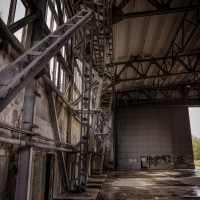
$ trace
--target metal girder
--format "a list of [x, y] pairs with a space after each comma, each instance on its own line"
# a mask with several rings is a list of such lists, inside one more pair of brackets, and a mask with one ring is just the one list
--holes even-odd
[[[58, 122], [56, 110], [54, 96], [53, 97], [53, 92], [49, 85], [47, 83], [46, 86], [47, 96], [48, 98], [49, 110], [51, 118], [52, 125], [55, 139], [59, 141], [61, 141], [60, 135]], [[65, 190], [68, 189], [69, 189], [69, 180], [68, 178], [66, 165], [64, 153], [62, 152], [58, 152], [58, 160], [62, 175], [62, 180]]]
[[[19, 150], [18, 169], [16, 185], [15, 200], [25, 200], [30, 199], [31, 193], [31, 187], [32, 165], [32, 159], [33, 151], [32, 147], [27, 147], [23, 148], [20, 148]], [[34, 126], [33, 127], [35, 112], [35, 101], [36, 97], [34, 92], [32, 91], [35, 91], [37, 87], [37, 83], [36, 79], [31, 81], [27, 83], [24, 94], [23, 110], [22, 117], [22, 129], [29, 130], [27, 131], [32, 131]], [[43, 20], [42, 16], [41, 14], [41, 19], [34, 23], [33, 23], [30, 40], [31, 41], [30, 45], [34, 43], [36, 41], [42, 39], [43, 31], [43, 24], [39, 22]], [[40, 7], [40, 10], [42, 14], [45, 14], [46, 2], [45, 0], [43, 1], [37, 2], [37, 6]], [[30, 137], [23, 138], [27, 141], [31, 141]], [[7, 74], [3, 74], [5, 75], [4, 80], [5, 79], [10, 77], [6, 77]], [[3, 78], [1, 76], [0, 80], [2, 80]], [[0, 87], [0, 91], [1, 89], [3, 87]]]
[[[198, 37], [198, 32], [200, 23], [199, 10], [195, 10], [197, 11], [193, 12], [193, 18], [191, 18], [191, 13], [185, 13], [179, 26], [169, 47], [168, 46], [168, 50], [165, 56], [172, 57], [172, 61], [173, 63], [177, 62], [176, 57], [181, 51], [181, 53], [187, 51], [188, 51], [189, 48], [191, 53], [192, 45], [193, 47], [192, 40], [193, 38]], [[163, 79], [163, 83], [165, 83], [166, 79], [167, 78]], [[193, 1], [191, 0], [189, 5], [191, 5]]]
[[192, 97], [185, 99], [175, 97], [171, 98], [159, 99], [150, 99], [152, 100], [144, 99], [139, 100], [137, 99], [122, 99], [116, 100], [116, 102], [117, 106], [121, 106], [140, 105], [173, 105], [173, 106], [175, 105], [182, 106], [180, 105], [187, 106], [192, 105], [199, 106], [200, 102], [200, 100], [199, 96], [194, 96], [196, 97]]
[[[56, 54], [56, 56], [58, 60], [59, 64], [61, 64], [62, 68], [67, 72], [70, 77], [74, 76], [73, 75], [72, 69], [71, 68], [68, 64], [63, 56], [60, 51]], [[51, 32], [46, 23], [45, 23], [44, 27], [45, 26], [44, 30], [45, 28], [45, 34], [47, 35], [51, 34]]]
[[[168, 50], [165, 56], [170, 56], [175, 58], [177, 55], [178, 54], [184, 52], [188, 49], [191, 44], [190, 43], [194, 36], [199, 36], [199, 33], [196, 31], [199, 30], [200, 21], [199, 10], [195, 10], [197, 11], [193, 13], [193, 18], [191, 18], [191, 14], [189, 13], [185, 13], [185, 14], [180, 25], [177, 30], [172, 41], [171, 42]], [[191, 52], [191, 47], [190, 50]]]
[[[90, 111], [91, 107], [91, 86], [93, 77], [92, 70], [92, 66], [86, 67], [85, 62], [85, 60], [91, 63], [93, 58], [92, 55], [92, 47], [91, 41], [87, 42], [87, 35], [86, 31], [90, 31], [91, 33], [91, 29], [89, 30], [84, 29], [84, 34], [83, 57], [83, 61], [81, 79], [82, 79], [81, 88], [82, 93], [83, 97], [81, 99], [81, 117], [80, 138], [80, 150], [78, 172], [78, 177], [77, 182], [75, 186], [80, 192], [85, 191], [86, 191], [88, 174], [89, 170], [90, 158], [89, 146], [90, 132], [90, 123], [91, 115]], [[85, 110], [86, 112], [83, 111]]]
[[145, 90], [155, 91], [156, 90], [182, 90], [186, 88], [189, 89], [196, 89], [196, 90], [200, 89], [200, 81], [193, 82], [189, 81], [185, 81], [187, 82], [181, 82], [168, 84], [162, 85], [148, 86], [132, 87], [134, 88], [122, 89], [120, 91], [120, 89], [115, 92], [120, 93], [122, 93], [138, 91]]
[[172, 55], [166, 56], [168, 55], [161, 57], [155, 57], [145, 58], [141, 58], [138, 56], [130, 56], [130, 59], [126, 61], [116, 62], [111, 63], [107, 64], [107, 67], [122, 65], [128, 65], [130, 62], [130, 60], [132, 64], [142, 63], [143, 62], [147, 62], [162, 61], [166, 59], [173, 60], [175, 61], [178, 57], [179, 58], [193, 56], [195, 56], [200, 55], [200, 51], [193, 51], [195, 52], [185, 53], [177, 54], [172, 56]]
[[66, 99], [56, 86], [45, 73], [44, 75], [43, 73], [42, 77], [46, 84], [46, 86], [47, 84], [49, 88], [50, 87], [62, 100], [67, 106], [70, 110], [73, 110], [73, 107], [72, 106]]
[[[196, 75], [197, 77], [200, 72], [200, 68], [199, 57], [200, 55], [198, 51], [197, 53], [180, 55], [172, 58], [172, 57], [155, 58], [145, 59], [140, 59], [136, 56], [135, 59], [131, 58], [130, 60], [125, 62], [116, 63], [118, 65], [122, 65], [122, 63], [123, 63], [123, 66], [120, 71], [116, 73], [115, 82], [111, 83], [109, 87], [113, 84], [118, 84], [122, 82], [129, 81], [134, 81], [150, 79], [155, 79], [160, 80], [160, 84], [164, 84], [163, 81], [164, 81], [163, 77], [168, 77], [187, 74], [190, 75]], [[133, 68], [133, 76], [129, 78], [122, 78], [123, 72], [128, 68]]]
[[12, 34], [9, 30], [6, 25], [0, 17], [0, 37], [7, 40], [12, 45], [16, 51], [20, 54], [24, 53], [24, 48], [23, 46], [15, 36], [15, 35]]
[[155, 10], [151, 10], [139, 12], [127, 13], [123, 13], [123, 11], [118, 7], [113, 7], [113, 23], [116, 23], [122, 20], [130, 18], [134, 18], [143, 17], [159, 15], [169, 14], [183, 12], [187, 12], [191, 11], [198, 10], [200, 9], [200, 5], [190, 5], [192, 6], [188, 6], [165, 8]]
[[143, 104], [167, 102], [177, 100], [180, 102], [184, 103], [189, 100], [192, 99], [200, 100], [200, 81], [196, 82], [190, 83], [180, 83], [175, 85], [171, 84], [163, 86], [155, 87], [139, 87], [124, 91], [117, 91], [116, 96], [116, 100], [119, 105], [123, 102], [123, 104], [129, 103], [134, 104]]
[[[7, 27], [1, 19], [0, 20], [0, 28], [1, 32], [0, 36], [12, 45], [15, 50], [20, 54], [24, 53], [24, 48], [22, 45], [15, 36], [15, 35], [11, 34], [18, 30], [19, 29], [23, 27], [21, 26], [25, 26], [25, 24], [33, 22], [36, 19], [41, 15], [40, 12], [36, 12], [35, 14], [26, 17], [12, 24]], [[68, 65], [62, 54], [59, 51], [56, 56], [57, 56], [58, 61], [61, 65], [64, 70], [67, 71], [68, 75], [71, 76], [73, 75], [72, 71]], [[51, 33], [47, 25], [45, 23], [44, 28], [45, 28], [45, 32], [48, 36]]]
[[131, 1], [129, 0], [122, 0], [118, 6], [121, 10], [122, 9]]
[[13, 23], [15, 15], [16, 6], [17, 4], [17, 0], [11, 0], [10, 5], [9, 11], [7, 24], [9, 25], [9, 24]]
[[30, 8], [32, 10], [36, 10], [37, 8], [36, 1], [34, 0], [35, 1], [31, 0], [21, 0], [24, 5], [26, 8]]
[[41, 12], [36, 12], [36, 13], [28, 15], [21, 19], [7, 26], [9, 30], [13, 33], [17, 32], [19, 30], [28, 24], [32, 23], [34, 21], [40, 17], [41, 16]]
[[49, 35], [30, 49], [26, 51], [26, 52], [7, 67], [0, 72], [0, 111], [2, 111], [5, 107], [17, 94], [22, 88], [26, 86], [28, 82], [29, 82], [39, 73], [40, 73], [44, 66], [48, 63], [51, 58], [59, 52], [62, 47], [71, 37], [74, 34], [84, 25], [85, 25], [92, 16], [92, 12], [83, 10], [82, 11], [69, 20], [55, 31]]
[[[82, 93], [79, 97], [72, 102], [72, 105], [76, 106], [81, 100], [83, 96]], [[86, 92], [91, 88], [97, 86], [99, 84], [98, 81], [94, 81], [89, 87], [90, 88], [86, 88], [85, 91]]]
[[51, 0], [49, 0], [47, 1], [51, 11], [52, 11], [54, 17], [57, 24], [61, 25], [59, 17], [56, 11], [55, 6]]
[[5, 137], [0, 137], [0, 143], [10, 144], [13, 145], [17, 145], [22, 148], [33, 147], [34, 149], [34, 147], [41, 150], [41, 149], [47, 151], [47, 150], [51, 151], [62, 152], [71, 152], [73, 151], [65, 148], [60, 147], [56, 147], [54, 146], [41, 143], [32, 141], [30, 142], [23, 139], [17, 139]]
[[63, 24], [64, 23], [64, 19], [63, 12], [61, 7], [61, 3], [60, 0], [56, 0], [56, 4], [58, 12], [59, 24]]
[[170, 6], [170, 4], [172, 0], [168, 0], [167, 2], [162, 1], [160, 2], [157, 0], [146, 0], [157, 9], [162, 9], [171, 7]]

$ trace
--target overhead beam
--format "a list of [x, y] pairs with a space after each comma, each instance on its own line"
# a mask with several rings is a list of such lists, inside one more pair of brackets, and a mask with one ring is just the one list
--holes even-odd
[[171, 84], [160, 86], [150, 86], [133, 88], [119, 91], [116, 92], [116, 100], [118, 104], [124, 104], [122, 105], [131, 104], [152, 104], [168, 102], [178, 101], [185, 104], [188, 100], [193, 99], [198, 100], [200, 104], [200, 81], [195, 81], [197, 82], [184, 82], [176, 84]]
[[122, 0], [119, 5], [119, 8], [123, 9], [129, 2], [131, 0]]
[[[189, 56], [195, 56], [200, 55], [200, 51], [198, 51], [194, 52], [181, 54], [174, 56], [170, 56], [156, 57], [144, 58], [140, 58], [137, 56], [130, 56], [135, 58], [131, 60], [131, 63], [136, 64], [137, 63], [147, 62], [160, 61], [167, 59], [177, 60], [175, 59]], [[106, 66], [109, 67], [121, 65], [128, 64], [130, 63], [130, 58], [129, 60], [117, 62], [107, 64]]]
[[187, 81], [189, 82], [184, 82], [174, 83], [163, 85], [147, 86], [135, 87], [127, 89], [125, 89], [117, 90], [116, 93], [123, 93], [135, 91], [146, 90], [160, 90], [158, 89], [167, 90], [182, 90], [184, 88], [188, 88], [188, 89], [192, 88], [196, 88], [200, 89], [200, 81], [192, 82], [191, 82]]
[[173, 105], [180, 106], [187, 106], [191, 105], [198, 106], [198, 108], [200, 104], [200, 100], [199, 96], [194, 96], [186, 99], [178, 98], [161, 99], [157, 99], [145, 100], [146, 99], [140, 100], [136, 99], [122, 100], [117, 100], [116, 102], [117, 106], [127, 106], [134, 105], [132, 106], [141, 105], [166, 105], [175, 106]]
[[[173, 60], [170, 58], [163, 58], [165, 59], [158, 58], [144, 59], [140, 59], [136, 57], [131, 56], [129, 60], [125, 62], [115, 63], [118, 65], [115, 65], [121, 68], [118, 71], [116, 67], [115, 79], [107, 88], [107, 89], [111, 88], [113, 84], [118, 84], [122, 82], [133, 81], [143, 80], [150, 79], [156, 79], [159, 83], [160, 85], [164, 84], [164, 80], [169, 77], [181, 75], [188, 74], [188, 80], [192, 76], [197, 76], [196, 78], [200, 79], [199, 78], [198, 74], [200, 73], [200, 65], [199, 61], [200, 57], [200, 55], [197, 51], [197, 53], [185, 55], [178, 56]], [[132, 67], [133, 71], [132, 77], [126, 78], [123, 76], [126, 71], [127, 68], [131, 68], [129, 69], [129, 73], [130, 75], [130, 70]], [[148, 62], [144, 65], [143, 64], [144, 62]], [[193, 62], [190, 61], [192, 60]]]
[[189, 74], [200, 73], [200, 69], [190, 72], [191, 71], [179, 72], [167, 74], [153, 75], [152, 75], [141, 77], [128, 78], [119, 80], [116, 84], [120, 83], [121, 82], [134, 81], [139, 80], [143, 80], [155, 78], [165, 77], [169, 77], [179, 75]]
[[146, 0], [157, 9], [159, 9], [160, 8], [162, 4], [161, 4], [156, 0]]
[[152, 10], [137, 12], [127, 13], [123, 13], [123, 11], [118, 7], [113, 7], [113, 22], [116, 23], [122, 20], [127, 19], [134, 18], [145, 17], [158, 15], [171, 14], [175, 13], [186, 12], [191, 11], [198, 10], [200, 9], [200, 5], [195, 5], [191, 6], [184, 6], [180, 7], [166, 8], [162, 9]]
[[187, 101], [189, 99], [199, 99], [200, 97], [200, 81], [196, 82], [190, 83], [186, 83], [174, 85], [173, 84], [169, 85], [154, 87], [139, 88], [135, 88], [128, 90], [120, 91], [116, 92], [116, 98], [117, 102], [130, 103], [130, 102], [135, 104], [146, 103], [150, 103], [155, 102], [153, 103], [159, 102], [175, 100], [180, 100], [183, 102]]

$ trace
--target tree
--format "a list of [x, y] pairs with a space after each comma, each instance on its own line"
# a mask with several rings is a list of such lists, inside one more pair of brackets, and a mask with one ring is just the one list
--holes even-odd
[[196, 137], [192, 137], [193, 152], [194, 156], [194, 160], [200, 160], [200, 138]]

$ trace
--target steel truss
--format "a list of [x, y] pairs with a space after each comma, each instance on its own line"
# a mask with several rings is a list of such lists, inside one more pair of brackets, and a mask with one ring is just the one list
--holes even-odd
[[[94, 171], [98, 174], [102, 173], [104, 161], [106, 154], [106, 142], [112, 133], [110, 122], [110, 118], [113, 117], [113, 112], [116, 98], [119, 105], [124, 104], [143, 104], [170, 101], [186, 103], [194, 98], [198, 101], [199, 93], [200, 74], [199, 57], [200, 52], [186, 53], [190, 46], [190, 40], [196, 34], [199, 27], [199, 14], [198, 16], [199, 5], [190, 5], [187, 7], [182, 7], [174, 8], [170, 7], [170, 0], [164, 3], [154, 0], [148, 0], [157, 10], [139, 13], [135, 13], [119, 16], [112, 4], [112, 1], [100, 0], [94, 2], [90, 0], [84, 1], [72, 1], [56, 0], [55, 2], [48, 0], [48, 5], [58, 26], [60, 26], [54, 32], [45, 24], [43, 16], [34, 1], [28, 0], [22, 0], [26, 8], [31, 10], [30, 14], [18, 21], [13, 23], [13, 17], [11, 14], [8, 27], [0, 19], [0, 43], [7, 41], [15, 50], [20, 56], [12, 63], [0, 72], [0, 113], [19, 92], [23, 88], [27, 86], [29, 82], [40, 77], [44, 80], [47, 93], [50, 113], [55, 139], [53, 141], [57, 146], [51, 149], [59, 151], [58, 155], [59, 167], [62, 174], [64, 189], [75, 192], [82, 192], [86, 190], [87, 184], [87, 178], [89, 174], [90, 163], [97, 160], [91, 158], [97, 156], [101, 164]], [[191, 21], [186, 14], [172, 42], [166, 55], [160, 58], [152, 58], [144, 59], [137, 56], [131, 56], [129, 60], [125, 62], [113, 63], [112, 24], [124, 18], [146, 16], [196, 10], [196, 21]], [[58, 124], [59, 110], [64, 103], [69, 108], [70, 116], [75, 118], [79, 121], [81, 126], [80, 135], [80, 142], [69, 150], [68, 146], [61, 141]], [[21, 28], [38, 20], [39, 18], [42, 22], [46, 37], [28, 50], [25, 50], [23, 46], [16, 38], [13, 34]], [[49, 62], [52, 57], [56, 58], [59, 64], [57, 85], [53, 82], [50, 76], [50, 67]], [[61, 68], [67, 74], [70, 83], [63, 93], [59, 84], [61, 79]], [[128, 81], [134, 82], [130, 88], [115, 93], [115, 89], [118, 84]], [[74, 70], [76, 68], [81, 77], [81, 89], [75, 88], [74, 79]], [[128, 68], [132, 69], [133, 77], [123, 79], [122, 75]], [[68, 161], [67, 165], [73, 163], [74, 176], [68, 172], [69, 168], [66, 164], [66, 155], [66, 151]], [[129, 1], [125, 0], [119, 4], [118, 8], [120, 12], [126, 6]], [[138, 86], [138, 82], [148, 80], [152, 83], [148, 85], [143, 84]], [[79, 95], [76, 99], [72, 98], [73, 90], [76, 90]], [[64, 22], [64, 11], [70, 19], [65, 23]], [[181, 77], [178, 83], [171, 78], [175, 76]], [[10, 143], [20, 145], [20, 141], [10, 140]], [[37, 144], [31, 141], [25, 145], [32, 146]], [[61, 50], [64, 46], [67, 55], [62, 54]], [[13, 10], [16, 5], [13, 4], [10, 9]], [[78, 66], [78, 60], [83, 64]], [[3, 138], [0, 142], [6, 142]], [[96, 151], [93, 149], [96, 144]], [[48, 145], [43, 148], [50, 148]], [[15, 129], [15, 131], [25, 131]], [[114, 15], [114, 21], [111, 20]]]
[[[183, 75], [187, 75], [186, 77], [184, 76], [181, 77], [182, 81], [186, 79], [193, 81], [194, 79], [197, 80], [200, 78], [198, 74], [200, 73], [199, 52], [194, 53], [179, 55], [175, 57], [150, 58], [148, 59], [141, 59], [138, 57], [131, 56], [129, 61], [116, 63], [114, 65], [122, 66], [115, 75], [115, 84], [120, 84], [121, 82], [132, 81], [136, 81], [149, 79], [153, 80], [151, 85], [148, 85], [153, 87], [156, 86], [164, 85], [166, 78], [168, 78], [172, 76]], [[131, 68], [134, 74], [133, 77], [124, 79], [122, 77], [123, 73], [127, 68]], [[134, 89], [134, 85], [130, 88]]]
[[[123, 68], [120, 70], [116, 76], [115, 84], [119, 84], [122, 82], [133, 81], [133, 84], [128, 88], [123, 91], [119, 91], [116, 93], [121, 93], [126, 94], [131, 99], [135, 98], [136, 101], [141, 98], [145, 98], [148, 100], [154, 99], [160, 91], [160, 98], [167, 99], [175, 93], [177, 85], [187, 85], [199, 83], [200, 79], [199, 75], [200, 71], [199, 53], [195, 53], [195, 54], [176, 56], [176, 58], [172, 57], [173, 58], [162, 58], [140, 59], [136, 58], [133, 62], [130, 61], [125, 63]], [[128, 67], [134, 71], [134, 77], [132, 78], [122, 79], [121, 76], [122, 72]], [[148, 79], [148, 86], [140, 83], [140, 81], [144, 81]], [[116, 100], [120, 101], [121, 94], [119, 94]], [[169, 89], [168, 85], [171, 85], [170, 91], [166, 91]], [[183, 99], [182, 95], [178, 95], [179, 97]], [[196, 98], [199, 94], [197, 91]], [[189, 95], [183, 98], [188, 98], [190, 94]], [[163, 88], [167, 88], [167, 90], [163, 90]], [[131, 96], [130, 93], [135, 94]], [[177, 75], [178, 77], [178, 83], [177, 80]], [[192, 89], [191, 87], [187, 89]], [[162, 90], [159, 89], [162, 88]]]
[[[48, 77], [47, 75], [42, 75], [41, 71], [46, 69], [45, 65], [49, 62], [49, 60], [59, 52], [62, 46], [66, 44], [71, 38], [78, 31], [91, 19], [92, 15], [92, 11], [87, 11], [83, 10], [76, 15], [66, 23], [60, 26], [57, 30], [50, 34], [46, 37], [40, 42], [27, 51], [25, 51], [21, 45], [15, 45], [20, 49], [19, 53], [26, 52], [23, 54], [10, 65], [0, 72], [1, 82], [0, 94], [1, 96], [1, 112], [9, 102], [17, 95], [20, 90], [24, 87], [37, 75], [41, 75], [47, 84], [48, 97], [51, 116], [56, 139], [60, 142], [60, 139], [57, 121], [57, 116], [54, 97], [52, 93], [52, 88], [67, 105], [72, 110], [69, 104], [65, 99], [62, 94]], [[69, 181], [66, 169], [63, 153], [58, 152], [58, 156], [60, 164], [63, 179], [63, 183], [65, 188], [70, 190], [71, 187]], [[5, 32], [7, 31], [11, 35], [9, 30], [6, 28]], [[18, 39], [13, 37], [13, 41]], [[6, 26], [0, 26], [4, 28]], [[48, 68], [46, 73], [48, 74]], [[86, 185], [84, 182], [84, 188]]]
[[198, 104], [200, 99], [200, 81], [196, 81], [198, 82], [192, 83], [188, 82], [176, 84], [171, 84], [162, 86], [158, 86], [150, 87], [148, 86], [140, 88], [140, 87], [132, 89], [119, 91], [117, 92], [116, 97], [119, 106], [120, 105], [131, 104], [135, 105], [142, 104], [149, 104], [154, 103], [152, 104], [159, 103], [157, 104], [168, 103], [166, 102], [172, 103], [176, 101], [182, 104], [190, 104], [192, 99], [196, 100], [195, 103]]
[[[194, 11], [196, 10], [197, 12], [200, 8], [200, 6], [198, 3], [193, 5], [191, 4], [187, 6], [176, 7], [172, 7], [171, 4], [171, 0], [167, 1], [163, 1], [161, 2], [154, 0], [148, 0], [148, 2], [154, 6], [155, 10], [149, 10], [138, 12], [129, 13], [125, 13], [123, 12], [123, 8], [131, 1], [129, 0], [122, 0], [120, 4], [117, 6], [113, 6], [113, 23], [117, 23], [121, 21], [122, 20], [130, 18], [135, 18], [151, 16], [167, 14], [185, 12]], [[195, 4], [195, 1], [191, 1], [194, 2]]]
[[[79, 42], [76, 46], [81, 47], [82, 44], [90, 44], [91, 50], [93, 56], [87, 60], [81, 59], [87, 68], [93, 65], [93, 69], [99, 74], [93, 79], [89, 79], [91, 82], [91, 87], [87, 86], [86, 88], [84, 85], [88, 82], [82, 82], [85, 92], [78, 98], [74, 101], [73, 105], [77, 105], [80, 101], [82, 99], [81, 105], [84, 105], [81, 113], [82, 117], [81, 118], [82, 130], [85, 136], [81, 138], [83, 150], [81, 161], [85, 162], [85, 167], [81, 170], [85, 171], [79, 176], [79, 184], [82, 185], [80, 181], [87, 182], [86, 176], [84, 177], [87, 162], [83, 158], [90, 160], [89, 163], [97, 162], [92, 159], [94, 155], [100, 157], [101, 164], [98, 168], [98, 174], [102, 172], [104, 159], [105, 149], [105, 143], [108, 133], [105, 133], [102, 128], [101, 131], [97, 126], [98, 120], [100, 115], [107, 115], [107, 118], [104, 118], [101, 125], [105, 127], [104, 128], [109, 126], [106, 121], [107, 121], [110, 114], [109, 110], [109, 106], [103, 106], [102, 102], [103, 102], [102, 90], [103, 90], [105, 86], [105, 82], [112, 79], [113, 75], [110, 70], [111, 69], [106, 67], [106, 60], [108, 59], [112, 60], [112, 49], [111, 12], [110, 12], [112, 5], [110, 1], [100, 0], [95, 3], [92, 1], [79, 1], [74, 7], [78, 10], [81, 6], [85, 6], [86, 9], [91, 9], [95, 11], [95, 20], [91, 22], [90, 26], [92, 27], [92, 40], [87, 39], [84, 41]], [[86, 114], [89, 109], [88, 92], [92, 90], [93, 97], [91, 99], [93, 103], [91, 105], [97, 112], [93, 114], [93, 119], [92, 122], [89, 116], [89, 112]], [[96, 146], [97, 150], [95, 152], [91, 151], [94, 147], [94, 138], [97, 142], [102, 141]], [[80, 59], [80, 53], [78, 56], [77, 52], [74, 52], [74, 55]], [[84, 152], [84, 146], [90, 149], [91, 153], [90, 154], [86, 148]], [[88, 129], [84, 130], [85, 122], [87, 125]], [[110, 104], [111, 98], [107, 100]], [[85, 188], [81, 186], [81, 191]], [[91, 121], [88, 127], [88, 121]], [[83, 109], [85, 111], [83, 114]], [[95, 174], [97, 171], [95, 169]], [[86, 50], [87, 53], [87, 47]], [[78, 51], [81, 52], [81, 50]]]
[[[65, 157], [63, 152], [58, 152], [58, 159], [63, 181], [64, 188], [73, 191], [86, 191], [87, 177], [89, 172], [90, 156], [89, 147], [92, 148], [93, 144], [91, 139], [95, 133], [99, 135], [94, 137], [101, 141], [101, 146], [105, 147], [105, 137], [108, 133], [104, 134], [99, 132], [95, 127], [98, 113], [103, 111], [98, 110], [102, 100], [101, 93], [104, 83], [107, 79], [111, 80], [112, 76], [109, 69], [105, 67], [107, 56], [112, 57], [112, 36], [110, 14], [111, 6], [111, 2], [105, 1], [100, 1], [95, 5], [98, 6], [96, 13], [96, 20], [92, 20], [92, 13], [91, 9], [94, 5], [92, 1], [83, 2], [87, 10], [82, 10], [65, 23], [64, 22], [61, 8], [60, 1], [56, 0], [57, 12], [52, 1], [48, 0], [48, 4], [56, 22], [60, 27], [52, 33], [45, 23], [43, 25], [44, 30], [47, 35], [46, 37], [30, 49], [26, 51], [22, 45], [13, 34], [15, 32], [26, 25], [29, 24], [42, 17], [39, 8], [35, 4], [27, 0], [23, 1], [27, 8], [31, 8], [32, 13], [18, 21], [7, 26], [1, 20], [1, 41], [7, 40], [18, 54], [23, 54], [7, 67], [0, 72], [0, 99], [1, 103], [0, 110], [1, 112], [19, 92], [22, 88], [26, 87], [29, 82], [35, 78], [41, 77], [45, 82], [46, 86], [50, 112], [54, 132], [56, 140], [61, 142], [57, 119], [58, 117], [58, 111], [55, 104], [60, 100], [68, 106], [72, 115], [80, 121], [81, 125], [80, 143], [74, 148], [74, 152], [79, 161], [77, 166], [74, 168], [79, 170], [74, 179], [69, 177], [65, 163]], [[81, 95], [70, 103], [60, 90], [59, 85], [57, 86], [51, 81], [48, 62], [55, 55], [59, 63], [72, 80], [73, 77], [73, 68], [79, 68], [76, 62], [77, 57], [83, 63], [82, 70], [78, 69], [82, 77], [82, 88]], [[71, 53], [67, 55], [67, 62], [59, 50], [64, 46]], [[72, 5], [64, 3], [65, 8], [70, 16], [74, 15], [76, 11], [71, 12]], [[101, 156], [101, 163], [100, 172], [102, 172], [104, 156]], [[96, 104], [90, 105], [95, 96]], [[103, 21], [101, 16], [102, 12], [104, 16]], [[18, 144], [20, 144], [16, 141], [9, 141]], [[95, 94], [92, 99], [91, 93]], [[105, 122], [103, 126], [108, 126]], [[94, 115], [92, 121], [91, 115]], [[67, 41], [71, 40], [71, 44]]]
[[[199, 33], [200, 24], [199, 11], [199, 5], [195, 4], [195, 2], [191, 0], [189, 4], [188, 8], [195, 6], [196, 8], [191, 12], [186, 12], [183, 16], [182, 21], [175, 34], [169, 46], [166, 54], [162, 57], [158, 57], [143, 58], [139, 56], [135, 55], [131, 56], [127, 61], [123, 62], [119, 62], [110, 64], [110, 66], [115, 66], [116, 71], [115, 76], [115, 81], [108, 86], [107, 89], [111, 88], [113, 84], [118, 85], [123, 82], [129, 82], [129, 88], [124, 88], [124, 93], [128, 90], [136, 90], [136, 93], [138, 87], [146, 93], [149, 92], [145, 90], [148, 81], [148, 86], [153, 87], [158, 87], [167, 85], [172, 84], [176, 85], [187, 80], [191, 82], [195, 83], [199, 81], [199, 51], [197, 50], [191, 51], [191, 50], [195, 43], [192, 39], [197, 37]], [[165, 11], [172, 9], [170, 8], [171, 1], [162, 1], [152, 0], [147, 2], [151, 4], [156, 8], [155, 13], [159, 11], [160, 9], [160, 14], [165, 14]], [[133, 76], [126, 78], [122, 78], [128, 69], [132, 71]], [[124, 0], [121, 4], [125, 5], [126, 5]], [[118, 102], [120, 97], [122, 95], [118, 95]], [[137, 13], [135, 13], [135, 17], [137, 17]], [[167, 98], [164, 95], [163, 98]], [[155, 12], [153, 11], [151, 14]], [[146, 16], [144, 12], [144, 16]]]

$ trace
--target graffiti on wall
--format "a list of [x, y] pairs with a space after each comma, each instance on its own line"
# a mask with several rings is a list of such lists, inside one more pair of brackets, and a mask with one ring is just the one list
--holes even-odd
[[191, 156], [186, 157], [188, 156], [179, 155], [175, 157], [171, 158], [171, 156], [169, 155], [164, 155], [158, 156], [160, 155], [153, 156], [147, 155], [149, 156], [143, 156], [140, 158], [141, 164], [141, 169], [145, 169], [153, 167], [156, 167], [160, 165], [161, 164], [167, 164], [171, 163], [178, 164], [185, 164], [189, 162], [192, 162], [192, 160]]
[[171, 156], [169, 155], [164, 155], [160, 156], [156, 155], [158, 156], [151, 156], [141, 157], [141, 168], [150, 168], [151, 166], [155, 166], [155, 167], [162, 163], [166, 164], [171, 163]]
[[186, 162], [185, 158], [181, 155], [174, 158], [174, 163], [177, 164], [185, 164]]

